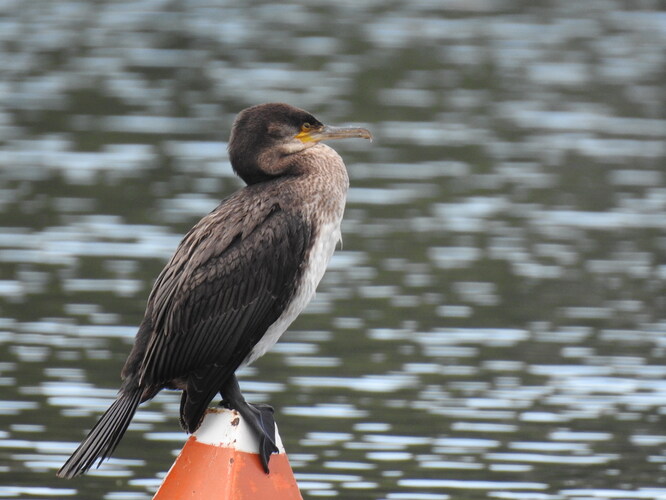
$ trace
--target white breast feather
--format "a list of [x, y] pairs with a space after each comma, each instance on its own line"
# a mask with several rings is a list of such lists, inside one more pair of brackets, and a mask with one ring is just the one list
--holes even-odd
[[307, 305], [314, 296], [316, 288], [323, 276], [336, 247], [341, 238], [340, 227], [340, 220], [323, 224], [316, 237], [305, 269], [297, 286], [295, 296], [277, 320], [269, 327], [264, 335], [243, 362], [242, 366], [248, 365], [264, 354], [274, 345], [289, 326]]

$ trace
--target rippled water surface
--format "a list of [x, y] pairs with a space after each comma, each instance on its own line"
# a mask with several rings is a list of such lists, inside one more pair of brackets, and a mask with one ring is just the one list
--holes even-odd
[[165, 392], [141, 409], [111, 462], [74, 482], [55, 479], [57, 469], [116, 394], [122, 364], [131, 345], [152, 282], [190, 225], [241, 185], [228, 164], [226, 141], [234, 115], [246, 105], [283, 100], [307, 109], [330, 124], [364, 124], [376, 135], [374, 143], [349, 141], [335, 145], [347, 162], [352, 182], [345, 222], [343, 250], [336, 254], [316, 298], [274, 350], [241, 374], [247, 399], [272, 404], [304, 498], [444, 500], [489, 498], [519, 500], [666, 499], [666, 51], [666, 12], [659, 1], [524, 2], [511, 0], [281, 3], [133, 1], [0, 1], [0, 498], [150, 499], [186, 437], [178, 428], [178, 394]]

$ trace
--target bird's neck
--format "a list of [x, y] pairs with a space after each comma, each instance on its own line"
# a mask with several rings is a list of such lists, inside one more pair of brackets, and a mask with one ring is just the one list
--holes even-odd
[[341, 219], [344, 209], [349, 182], [347, 171], [342, 159], [335, 150], [323, 144], [319, 144], [298, 154], [296, 161], [297, 167], [293, 173], [289, 184], [293, 184], [296, 195], [301, 197], [302, 205], [311, 214], [318, 214], [319, 217], [328, 215], [331, 219]]

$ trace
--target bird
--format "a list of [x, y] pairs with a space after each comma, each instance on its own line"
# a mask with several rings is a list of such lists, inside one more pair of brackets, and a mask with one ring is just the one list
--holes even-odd
[[121, 373], [122, 382], [116, 399], [56, 474], [67, 479], [83, 474], [110, 457], [118, 445], [140, 404], [153, 398], [163, 389], [181, 390], [180, 424], [189, 433], [196, 432], [212, 399], [219, 393], [225, 406], [238, 411], [258, 438], [261, 467], [268, 474], [270, 455], [276, 452], [274, 410], [269, 405], [248, 403], [242, 395], [235, 371], [253, 362], [269, 350], [310, 301], [341, 238], [341, 223], [350, 181], [344, 162], [336, 151], [322, 142], [334, 139], [357, 138], [373, 140], [366, 128], [326, 126], [306, 110], [282, 103], [265, 103], [243, 109], [235, 118], [227, 147], [232, 170], [247, 184], [223, 200], [185, 235], [175, 252], [154, 283], [131, 350]]

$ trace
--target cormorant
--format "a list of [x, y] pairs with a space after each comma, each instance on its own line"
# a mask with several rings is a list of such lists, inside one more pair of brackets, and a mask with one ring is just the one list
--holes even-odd
[[275, 452], [273, 408], [247, 403], [241, 394], [235, 372], [263, 355], [278, 339], [311, 299], [340, 238], [340, 227], [349, 181], [341, 156], [320, 141], [347, 138], [371, 138], [370, 132], [362, 128], [335, 128], [324, 125], [310, 113], [287, 104], [270, 103], [251, 107], [240, 112], [233, 125], [228, 147], [232, 168], [247, 185], [224, 200], [188, 232], [155, 282], [132, 349], [122, 371], [122, 384], [116, 399], [57, 474], [61, 477], [70, 478], [88, 471], [96, 461], [100, 463], [113, 453], [140, 404], [152, 398], [163, 389], [181, 389], [180, 423], [190, 434], [198, 428], [209, 404], [219, 391], [226, 406], [238, 410], [259, 438], [261, 463], [267, 473], [270, 454]]

